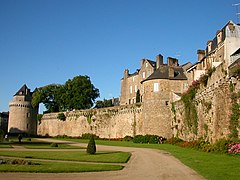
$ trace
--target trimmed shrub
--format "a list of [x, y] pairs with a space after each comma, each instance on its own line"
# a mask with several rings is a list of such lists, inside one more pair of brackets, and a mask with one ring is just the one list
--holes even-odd
[[66, 119], [66, 117], [64, 113], [59, 113], [57, 117], [59, 120], [65, 121]]
[[166, 143], [176, 145], [174, 144], [179, 144], [185, 142], [183, 140], [177, 137], [173, 137], [171, 138], [167, 140], [166, 139]]
[[96, 152], [96, 147], [95, 143], [94, 136], [92, 135], [89, 141], [87, 148], [87, 153], [90, 154], [95, 154]]
[[222, 153], [226, 153], [228, 152], [229, 144], [233, 143], [232, 142], [231, 140], [221, 139], [220, 139], [215, 143], [213, 145], [213, 151], [216, 152]]
[[129, 136], [125, 136], [123, 140], [126, 141], [132, 141], [133, 139], [133, 137]]
[[159, 142], [160, 137], [157, 135], [152, 135], [146, 134], [148, 135], [137, 135], [133, 138], [133, 142], [136, 143], [145, 143], [154, 144], [158, 144]]
[[133, 138], [133, 142], [136, 143], [144, 143], [144, 136], [142, 135], [137, 135]]
[[56, 143], [51, 143], [50, 146], [53, 147], [58, 147], [58, 144]]

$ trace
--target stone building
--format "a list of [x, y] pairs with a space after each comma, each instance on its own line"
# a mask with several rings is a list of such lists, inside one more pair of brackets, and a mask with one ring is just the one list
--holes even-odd
[[[55, 136], [59, 135], [80, 136], [86, 133], [93, 133], [102, 138], [122, 138], [126, 136], [130, 136], [152, 134], [163, 136], [169, 138], [173, 136], [181, 138], [185, 140], [195, 140], [199, 138], [203, 138], [210, 142], [214, 142], [219, 139], [229, 137], [230, 132], [236, 129], [240, 138], [240, 118], [237, 125], [232, 126], [233, 103], [240, 104], [240, 98], [233, 102], [232, 97], [232, 93], [239, 93], [240, 89], [240, 84], [239, 77], [234, 77], [229, 74], [234, 68], [239, 68], [240, 64], [240, 26], [230, 21], [220, 30], [219, 30], [213, 40], [209, 41], [205, 50], [198, 50], [198, 61], [193, 65], [187, 63], [179, 66], [177, 58], [167, 58], [167, 63], [164, 64], [162, 55], [158, 55], [155, 61], [145, 59], [141, 60], [140, 68], [132, 74], [126, 69], [121, 80], [121, 87], [120, 106], [105, 108], [84, 110], [80, 110], [69, 112], [65, 112], [66, 117], [66, 121], [60, 121], [57, 117], [59, 113], [44, 114], [41, 123], [38, 127], [38, 135], [44, 135]], [[191, 101], [191, 108], [187, 108], [183, 101], [179, 101], [182, 94], [186, 91], [193, 81], [198, 79], [212, 67], [217, 67], [210, 77], [209, 75], [206, 85], [200, 84], [194, 97]], [[136, 103], [136, 96], [138, 89], [141, 97], [141, 103]]]
[[[156, 69], [156, 62], [146, 59], [142, 59], [140, 63], [141, 67], [140, 69], [137, 69], [136, 73], [130, 74], [128, 69], [125, 69], [124, 72], [124, 76], [121, 81], [121, 88], [120, 105], [132, 104], [136, 103], [136, 94], [139, 89], [141, 95], [142, 93], [143, 95], [143, 88], [141, 82], [152, 74]], [[157, 61], [159, 61], [163, 57], [160, 55], [157, 56]], [[141, 100], [142, 102], [142, 98], [141, 96]]]
[[178, 95], [184, 92], [188, 88], [187, 79], [185, 75], [184, 70], [188, 67], [192, 65], [191, 63], [187, 63], [179, 67], [178, 60], [179, 59], [168, 57], [167, 64], [163, 64], [163, 56], [160, 54], [156, 56], [156, 62], [146, 59], [141, 60], [141, 68], [134, 73], [129, 75], [129, 71], [127, 68], [124, 72], [124, 76], [121, 81], [121, 88], [120, 105], [132, 104], [136, 103], [136, 94], [139, 89], [141, 102], [144, 102], [162, 97], [167, 105], [175, 96], [172, 94]]
[[38, 106], [37, 108], [33, 108], [31, 103], [32, 99], [32, 93], [29, 88], [25, 85], [24, 84], [14, 96], [12, 101], [9, 104], [9, 115], [8, 132], [11, 134], [17, 134], [22, 133], [32, 135], [36, 135], [37, 133], [37, 120]]
[[222, 65], [223, 69], [224, 70], [228, 71], [228, 68], [236, 59], [234, 55], [236, 55], [238, 50], [240, 46], [240, 25], [236, 24], [231, 21], [229, 21], [222, 29], [217, 31], [215, 36], [213, 40], [209, 40], [207, 43], [207, 46], [205, 50], [199, 50], [197, 51], [198, 57], [198, 62], [197, 62], [191, 67], [187, 69], [187, 74], [189, 85], [194, 80], [198, 80], [202, 74], [205, 74], [208, 69]]
[[188, 89], [187, 78], [184, 73], [184, 69], [192, 64], [190, 62], [179, 67], [178, 59], [169, 57], [167, 59], [167, 64], [164, 64], [163, 60], [163, 56], [159, 54], [156, 57], [156, 62], [144, 58], [141, 62], [141, 68], [134, 73], [130, 75], [128, 70], [125, 70], [123, 79], [121, 81], [121, 92], [120, 103], [121, 105], [128, 104], [132, 104], [136, 103], [136, 93], [138, 89], [140, 92], [140, 97], [143, 108], [142, 113], [143, 120], [142, 127], [142, 134], [153, 134], [162, 135], [166, 137], [171, 137], [171, 104], [172, 102], [180, 99], [182, 93]]

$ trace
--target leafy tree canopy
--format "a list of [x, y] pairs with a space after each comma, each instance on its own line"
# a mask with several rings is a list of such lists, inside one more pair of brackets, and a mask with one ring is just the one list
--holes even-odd
[[94, 86], [91, 82], [90, 78], [87, 76], [77, 76], [72, 79], [70, 79], [63, 85], [59, 85], [53, 84], [39, 88], [36, 89], [33, 94], [32, 104], [34, 108], [35, 107], [39, 105], [39, 103], [43, 103], [45, 106], [47, 110], [46, 112], [59, 112], [68, 110], [79, 109], [87, 109], [92, 107], [96, 98], [99, 97], [99, 90], [96, 88]]
[[110, 100], [108, 100], [104, 99], [103, 101], [99, 100], [96, 102], [95, 108], [101, 108], [108, 107], [112, 107], [113, 105], [111, 98]]

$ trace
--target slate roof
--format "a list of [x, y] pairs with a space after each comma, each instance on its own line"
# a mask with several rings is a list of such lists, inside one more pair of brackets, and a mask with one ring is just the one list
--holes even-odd
[[[148, 61], [148, 62], [151, 66], [155, 68], [156, 64], [157, 63], [151, 60], [145, 59], [143, 60], [147, 61]], [[140, 69], [137, 69], [134, 73], [130, 74], [129, 73], [129, 77], [134, 76], [139, 74]]]
[[[173, 66], [161, 65], [156, 71], [147, 78], [140, 83], [144, 83], [142, 82], [155, 79], [161, 79], [178, 80], [187, 80], [187, 78], [183, 72], [183, 68], [180, 66], [176, 66], [178, 67]], [[174, 71], [174, 77], [169, 77], [169, 70], [171, 67]]]
[[134, 76], [139, 74], [139, 69], [137, 69], [134, 73], [130, 74], [129, 73], [129, 77]]
[[151, 60], [146, 59], [151, 65], [151, 66], [155, 67], [156, 66], [156, 62]]
[[30, 93], [30, 89], [28, 89], [28, 88], [25, 83], [18, 91], [14, 96], [19, 95], [28, 95], [26, 94]]
[[[226, 27], [230, 24], [234, 24], [231, 20], [229, 21], [228, 22], [221, 30], [218, 31], [222, 31], [222, 37], [221, 41], [224, 41], [226, 38]], [[214, 51], [217, 47], [217, 37], [215, 36], [216, 37], [212, 40], [211, 51], [211, 52]], [[208, 48], [206, 46], [206, 54], [209, 54], [210, 52], [208, 52]], [[239, 26], [238, 23], [237, 25]]]
[[234, 62], [228, 67], [230, 69], [238, 65], [240, 65], [240, 58], [238, 59]]
[[231, 56], [234, 56], [240, 54], [240, 47], [238, 50], [234, 52]]

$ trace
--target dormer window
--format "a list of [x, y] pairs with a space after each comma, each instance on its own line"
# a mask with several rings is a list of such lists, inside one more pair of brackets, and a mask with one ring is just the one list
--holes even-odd
[[211, 52], [212, 48], [211, 50], [212, 42], [212, 40], [209, 40], [207, 44], [208, 44], [208, 52]]
[[178, 76], [180, 73], [179, 71], [174, 71], [174, 77]]
[[148, 67], [148, 62], [146, 62], [146, 67]]
[[221, 43], [222, 39], [222, 31], [218, 30], [220, 31], [217, 31], [217, 44]]

